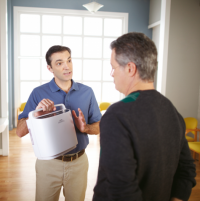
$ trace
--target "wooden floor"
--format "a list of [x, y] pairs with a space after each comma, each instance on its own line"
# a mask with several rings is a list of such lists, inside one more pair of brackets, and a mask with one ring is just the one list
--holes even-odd
[[[35, 168], [35, 164], [36, 158], [33, 151], [31, 143], [29, 134], [23, 137], [24, 138], [20, 138], [16, 135], [16, 131], [14, 128], [10, 133], [10, 150], [9, 157], [4, 157], [0, 156], [0, 201], [35, 201], [35, 183], [36, 179]], [[88, 185], [87, 187], [85, 201], [91, 201], [93, 194], [93, 188], [96, 182], [97, 173], [99, 160], [99, 136], [94, 135], [94, 136], [90, 135], [90, 143], [86, 150], [87, 155], [89, 160]], [[61, 193], [59, 201], [64, 201], [64, 196], [61, 190]]]
[[[0, 201], [35, 201], [35, 164], [36, 158], [33, 151], [29, 135], [26, 136], [20, 139], [16, 134], [15, 129], [10, 132], [10, 152], [9, 157], [4, 157], [0, 156]], [[93, 193], [93, 188], [96, 182], [96, 178], [97, 174], [99, 157], [99, 136], [90, 136], [90, 143], [86, 150], [88, 157], [89, 161], [88, 184], [87, 188], [85, 201], [91, 201]], [[196, 162], [197, 174], [196, 181], [197, 179], [197, 185], [194, 187], [189, 201], [200, 201], [200, 166], [198, 162]], [[64, 201], [64, 197], [61, 191], [60, 201]]]

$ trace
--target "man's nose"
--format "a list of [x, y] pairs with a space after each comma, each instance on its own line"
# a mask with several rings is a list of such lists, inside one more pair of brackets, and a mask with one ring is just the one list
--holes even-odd
[[69, 69], [69, 64], [68, 63], [64, 63], [64, 67], [65, 69]]

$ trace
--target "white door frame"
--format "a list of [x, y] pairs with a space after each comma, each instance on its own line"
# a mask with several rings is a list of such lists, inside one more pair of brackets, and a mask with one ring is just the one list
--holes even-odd
[[7, 50], [6, 46], [7, 36], [6, 25], [7, 19], [6, 21], [7, 11], [7, 0], [0, 0], [0, 131], [2, 139], [2, 147], [0, 150], [0, 155], [7, 156], [9, 153], [9, 139], [8, 122], [8, 118], [7, 114], [8, 112], [7, 93]]
[[168, 57], [168, 53], [169, 35], [170, 19], [171, 1], [172, 0], [162, 0], [161, 5], [161, 9], [160, 28], [160, 33], [159, 52], [158, 64], [157, 81], [157, 90], [164, 95], [166, 95], [166, 83], [167, 73]]

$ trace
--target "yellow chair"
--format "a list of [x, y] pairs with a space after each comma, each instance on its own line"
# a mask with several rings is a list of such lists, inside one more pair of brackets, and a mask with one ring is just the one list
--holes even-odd
[[107, 109], [111, 104], [108, 102], [104, 102], [100, 103], [99, 107], [100, 111], [107, 110]]
[[23, 112], [24, 108], [25, 108], [26, 102], [25, 102], [21, 104], [20, 107], [17, 108], [17, 120], [18, 122], [18, 117], [21, 112]]
[[193, 150], [193, 159], [195, 159], [195, 155], [196, 153], [199, 154], [199, 164], [200, 162], [200, 142], [188, 142], [189, 147], [192, 152]]
[[[198, 133], [199, 129], [197, 129], [197, 126], [198, 122], [196, 118], [190, 117], [186, 117], [188, 118], [184, 118], [184, 119], [186, 126], [186, 133], [185, 131], [186, 138], [188, 142], [192, 142], [197, 141], [197, 131]], [[190, 132], [194, 135], [194, 138], [193, 138], [189, 136], [186, 135]]]

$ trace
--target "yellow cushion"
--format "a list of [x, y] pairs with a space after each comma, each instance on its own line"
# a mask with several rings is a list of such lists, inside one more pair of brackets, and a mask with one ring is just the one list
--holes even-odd
[[111, 104], [108, 102], [103, 102], [101, 103], [100, 103], [99, 107], [101, 112], [103, 110], [107, 110], [107, 109]]
[[188, 142], [189, 148], [193, 151], [197, 153], [200, 153], [200, 142]]
[[189, 136], [186, 136], [187, 141], [189, 142], [193, 142], [194, 140], [195, 139]]
[[26, 103], [25, 101], [24, 103], [22, 103], [20, 107], [20, 111], [23, 111], [25, 107]]
[[[190, 117], [186, 117], [188, 118], [184, 118], [185, 123], [186, 125], [186, 129], [196, 129], [197, 127], [198, 122], [196, 118]], [[195, 134], [194, 130], [193, 132], [192, 130], [191, 133]]]

